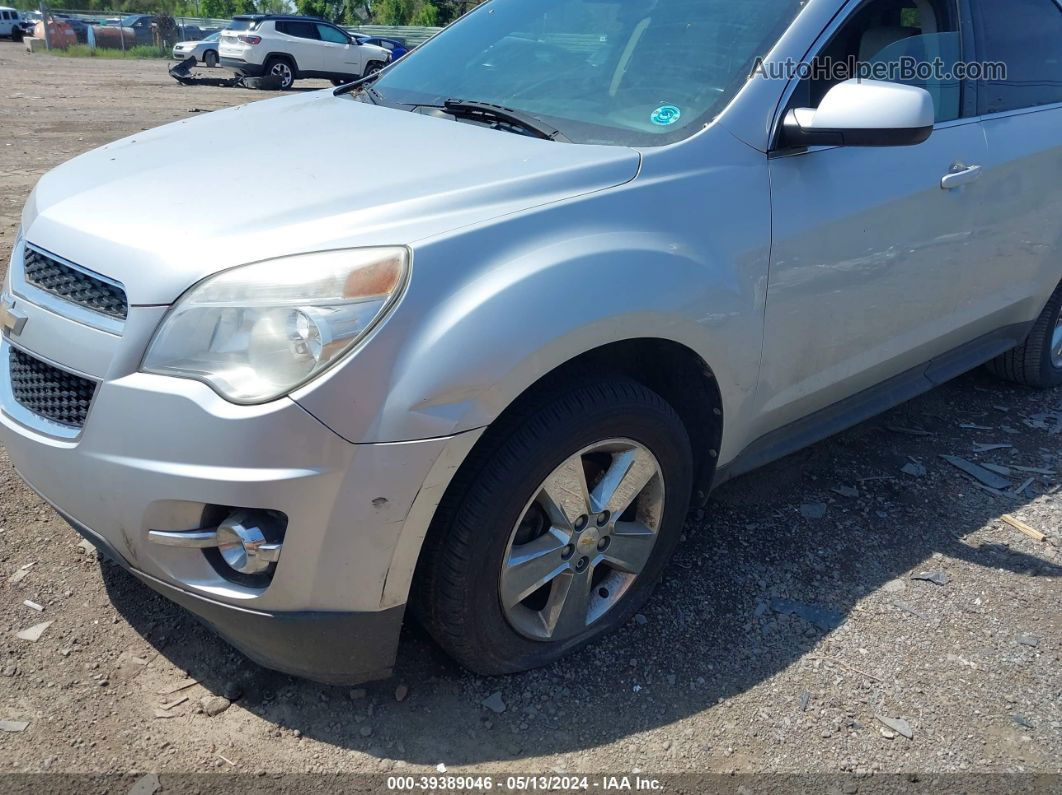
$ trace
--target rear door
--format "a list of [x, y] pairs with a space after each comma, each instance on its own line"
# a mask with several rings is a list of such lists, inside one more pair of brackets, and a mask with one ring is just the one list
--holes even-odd
[[[1035, 319], [1062, 277], [1062, 7], [1057, 0], [970, 0], [978, 63], [985, 64], [986, 74], [977, 83], [977, 106], [989, 150], [982, 187], [987, 209], [978, 233], [992, 263], [977, 279], [958, 282], [961, 314], [984, 330]], [[1005, 67], [1006, 73], [987, 74], [996, 63]]]
[[283, 41], [283, 46], [279, 49], [290, 54], [296, 61], [297, 69], [301, 72], [315, 72], [326, 71], [325, 60], [319, 38], [316, 24], [302, 20], [283, 20], [275, 22], [276, 30], [280, 35]]
[[363, 71], [363, 66], [360, 56], [360, 47], [352, 44], [349, 36], [341, 30], [331, 25], [316, 23], [317, 31], [321, 42], [322, 70], [328, 72], [341, 75], [360, 76]]

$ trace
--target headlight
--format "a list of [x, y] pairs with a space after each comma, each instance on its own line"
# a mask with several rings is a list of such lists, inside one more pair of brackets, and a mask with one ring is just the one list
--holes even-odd
[[142, 365], [144, 372], [201, 380], [230, 401], [244, 404], [261, 403], [283, 396], [321, 373], [351, 350], [392, 307], [406, 281], [410, 256], [405, 248], [391, 247], [333, 251], [287, 257], [235, 268], [211, 277], [192, 288], [169, 310], [149, 346]]

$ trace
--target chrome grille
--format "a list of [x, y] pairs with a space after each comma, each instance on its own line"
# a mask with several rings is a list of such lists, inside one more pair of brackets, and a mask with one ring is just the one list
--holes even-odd
[[113, 318], [126, 319], [128, 311], [127, 296], [122, 288], [90, 274], [67, 265], [29, 246], [24, 249], [24, 279], [30, 284], [70, 302]]
[[60, 424], [75, 428], [83, 428], [96, 388], [95, 382], [54, 367], [11, 346], [9, 360], [11, 390], [15, 400], [30, 412]]

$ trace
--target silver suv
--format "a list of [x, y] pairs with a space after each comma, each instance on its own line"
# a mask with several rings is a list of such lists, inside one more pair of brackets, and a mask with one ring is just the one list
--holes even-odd
[[[43, 177], [27, 202], [3, 295], [0, 431], [17, 471], [82, 534], [151, 587], [190, 609], [262, 664], [328, 682], [351, 682], [388, 673], [405, 615], [415, 616], [454, 658], [490, 675], [544, 665], [627, 622], [646, 600], [678, 541], [691, 500], [702, 504], [714, 485], [842, 429], [984, 362], [1003, 377], [1039, 388], [1062, 384], [1062, 179], [1062, 7], [1050, 0], [509, 0], [486, 3], [408, 57], [354, 86], [255, 103], [178, 122], [83, 155]], [[255, 198], [218, 210], [191, 197], [159, 201], [157, 187], [192, 170], [214, 174], [222, 192]], [[889, 80], [793, 66], [890, 64], [908, 58], [945, 67]], [[249, 179], [237, 162], [274, 162]], [[319, 156], [292, 159], [291, 146]]]

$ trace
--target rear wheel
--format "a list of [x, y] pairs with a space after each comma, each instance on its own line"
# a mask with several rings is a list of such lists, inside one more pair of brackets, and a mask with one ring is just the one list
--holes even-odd
[[1047, 388], [1062, 385], [1062, 283], [1051, 297], [1026, 339], [1021, 345], [994, 359], [988, 365], [989, 370], [998, 377], [1032, 387]]
[[290, 89], [294, 82], [296, 73], [294, 66], [291, 62], [284, 58], [272, 57], [265, 63], [265, 73], [279, 80], [281, 90], [286, 90]]
[[679, 539], [691, 492], [692, 455], [686, 430], [676, 413], [662, 398], [639, 384], [620, 377], [556, 393], [490, 429], [449, 489], [427, 540], [418, 573], [414, 607], [424, 625], [442, 647], [466, 667], [483, 674], [511, 673], [548, 664], [629, 620], [649, 596]]
[[207, 50], [204, 56], [204, 62], [207, 67], [213, 68], [217, 66], [219, 61], [219, 57], [217, 52], [211, 50]]

